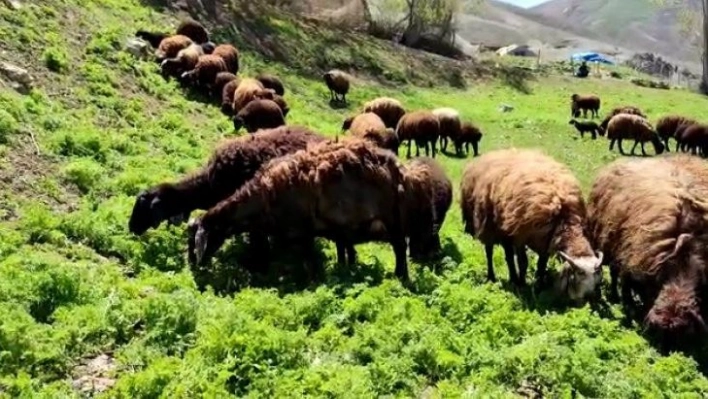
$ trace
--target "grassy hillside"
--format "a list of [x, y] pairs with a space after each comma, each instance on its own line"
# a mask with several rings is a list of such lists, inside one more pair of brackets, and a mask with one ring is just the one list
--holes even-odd
[[[353, 272], [336, 269], [332, 245], [323, 243], [328, 268], [324, 282], [303, 282], [296, 259], [280, 259], [273, 275], [257, 279], [238, 268], [233, 259], [222, 254], [214, 266], [223, 272], [212, 290], [200, 292], [185, 261], [185, 229], [164, 226], [137, 239], [126, 230], [135, 195], [150, 184], [178, 177], [202, 164], [217, 141], [231, 135], [231, 124], [213, 105], [200, 103], [160, 77], [153, 62], [136, 60], [121, 48], [138, 27], [174, 27], [176, 19], [139, 0], [49, 0], [15, 9], [0, 8], [0, 37], [5, 38], [0, 59], [28, 69], [37, 82], [27, 96], [0, 86], [0, 398], [76, 398], [93, 383], [108, 389], [102, 395], [115, 398], [274, 397], [518, 397], [541, 393], [546, 397], [660, 397], [669, 392], [682, 397], [699, 397], [708, 390], [701, 357], [657, 354], [636, 326], [622, 326], [618, 307], [603, 317], [586, 308], [560, 308], [550, 293], [514, 292], [507, 287], [502, 253], [495, 256], [500, 283], [486, 283], [482, 246], [463, 234], [458, 203], [453, 204], [442, 231], [445, 258], [436, 265], [411, 264], [412, 289], [405, 289], [392, 277], [393, 253], [388, 245], [360, 245], [360, 265]], [[291, 109], [289, 123], [306, 125], [333, 136], [344, 117], [368, 99], [380, 95], [397, 96], [411, 109], [453, 105], [483, 128], [482, 152], [511, 146], [540, 147], [570, 166], [587, 189], [597, 168], [616, 157], [603, 141], [580, 140], [568, 125], [568, 98], [572, 92], [597, 92], [606, 108], [623, 103], [637, 104], [654, 117], [671, 111], [700, 117], [707, 100], [681, 91], [652, 91], [617, 82], [550, 78], [528, 83], [531, 94], [522, 94], [501, 80], [477, 80], [464, 91], [444, 85], [463, 76], [482, 78], [487, 68], [448, 63], [412, 52], [398, 52], [389, 44], [272, 14], [245, 21], [242, 6], [238, 15], [221, 14], [226, 22], [213, 26], [218, 38], [229, 38], [244, 49], [245, 76], [267, 70], [283, 76]], [[319, 67], [346, 66], [362, 73], [350, 96], [350, 109], [334, 111], [327, 106], [328, 92], [317, 76]], [[439, 157], [457, 187], [466, 159]], [[501, 102], [515, 106], [513, 113], [499, 113]]]

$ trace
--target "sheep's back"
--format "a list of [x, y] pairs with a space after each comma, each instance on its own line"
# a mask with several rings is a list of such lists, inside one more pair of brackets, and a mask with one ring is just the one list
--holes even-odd
[[437, 117], [432, 112], [420, 110], [408, 113], [401, 118], [396, 129], [396, 133], [400, 140], [414, 139], [434, 139], [438, 137], [440, 132], [440, 124]]

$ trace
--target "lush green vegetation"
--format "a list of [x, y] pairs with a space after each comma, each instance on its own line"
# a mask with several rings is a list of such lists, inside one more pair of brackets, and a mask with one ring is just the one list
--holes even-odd
[[[512, 397], [537, 390], [549, 397], [569, 397], [574, 392], [586, 397], [701, 397], [708, 389], [708, 382], [693, 357], [679, 354], [660, 356], [641, 335], [641, 327], [623, 327], [618, 307], [602, 318], [587, 307], [571, 309], [557, 307], [551, 293], [515, 293], [506, 287], [502, 253], [496, 255], [500, 284], [486, 283], [483, 251], [478, 243], [463, 234], [457, 202], [453, 203], [442, 231], [446, 257], [432, 268], [411, 264], [412, 290], [404, 289], [392, 275], [393, 257], [389, 245], [361, 245], [361, 265], [352, 272], [336, 269], [331, 244], [323, 243], [328, 275], [323, 282], [303, 282], [295, 259], [280, 259], [271, 275], [256, 279], [234, 266], [233, 258], [222, 254], [214, 264], [221, 272], [213, 290], [200, 293], [186, 264], [184, 227], [161, 227], [137, 239], [126, 231], [135, 195], [143, 188], [163, 180], [176, 178], [202, 164], [217, 141], [231, 135], [231, 124], [215, 107], [189, 98], [175, 84], [162, 81], [153, 62], [136, 60], [120, 48], [139, 26], [173, 26], [176, 21], [135, 0], [50, 0], [16, 10], [0, 7], [0, 37], [4, 38], [1, 58], [30, 69], [38, 84], [28, 96], [0, 86], [0, 397], [79, 397], [71, 382], [87, 372], [76, 368], [83, 360], [107, 353], [116, 365], [102, 376], [117, 380], [107, 397], [326, 397], [417, 396], [425, 392], [433, 397]], [[568, 123], [568, 98], [573, 91], [601, 93], [605, 110], [623, 103], [637, 104], [654, 117], [673, 111], [700, 117], [706, 99], [681, 91], [654, 91], [619, 82], [550, 77], [527, 84], [531, 94], [523, 94], [501, 81], [478, 82], [464, 92], [444, 85], [426, 89], [401, 82], [426, 83], [410, 74], [413, 61], [434, 69], [434, 62], [408, 52], [399, 56], [381, 43], [358, 40], [332, 49], [346, 65], [371, 55], [359, 69], [376, 75], [376, 58], [386, 56], [382, 70], [399, 71], [394, 85], [379, 85], [362, 78], [352, 89], [350, 110], [330, 110], [325, 86], [303, 67], [267, 62], [263, 52], [244, 52], [245, 75], [266, 69], [282, 75], [286, 84], [290, 123], [307, 125], [329, 135], [337, 132], [344, 116], [377, 94], [399, 97], [409, 108], [454, 107], [483, 128], [482, 152], [510, 146], [539, 147], [571, 166], [586, 188], [598, 168], [615, 157], [604, 140], [581, 139]], [[322, 27], [297, 40], [299, 29], [287, 30], [294, 22], [273, 17], [281, 35], [302, 46], [290, 58], [318, 56], [306, 43], [337, 36]], [[467, 159], [439, 157], [456, 184]], [[450, 81], [420, 69], [430, 82]], [[504, 102], [515, 107], [513, 112], [501, 113], [497, 107]]]

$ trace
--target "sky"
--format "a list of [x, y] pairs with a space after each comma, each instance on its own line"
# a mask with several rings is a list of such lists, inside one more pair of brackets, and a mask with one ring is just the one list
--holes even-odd
[[498, 0], [508, 3], [521, 7], [526, 8], [531, 7], [545, 2], [549, 0]]

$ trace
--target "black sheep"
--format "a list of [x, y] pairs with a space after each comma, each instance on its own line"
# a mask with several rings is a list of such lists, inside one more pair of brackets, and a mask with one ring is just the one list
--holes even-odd
[[584, 134], [589, 131], [593, 140], [595, 140], [600, 132], [600, 128], [598, 124], [592, 121], [577, 121], [573, 119], [569, 121], [569, 125], [574, 125], [576, 129], [580, 132], [581, 137], [584, 138]]

